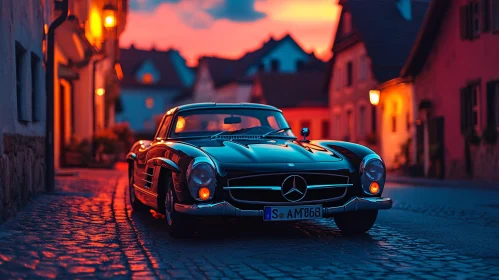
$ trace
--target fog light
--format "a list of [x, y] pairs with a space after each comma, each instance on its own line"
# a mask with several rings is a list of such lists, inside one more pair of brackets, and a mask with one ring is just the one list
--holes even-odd
[[200, 199], [203, 200], [207, 200], [210, 196], [210, 190], [208, 188], [204, 187], [203, 187], [199, 189], [198, 194]]
[[377, 194], [379, 192], [380, 188], [378, 183], [376, 182], [372, 182], [370, 185], [369, 190], [371, 193], [372, 194]]

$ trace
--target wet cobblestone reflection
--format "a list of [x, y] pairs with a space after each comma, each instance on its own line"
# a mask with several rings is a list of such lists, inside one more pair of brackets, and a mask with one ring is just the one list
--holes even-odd
[[493, 261], [462, 255], [452, 248], [433, 243], [426, 239], [401, 233], [396, 229], [380, 225], [375, 226], [368, 235], [360, 237], [345, 237], [337, 230], [332, 220], [294, 223], [267, 223], [257, 220], [243, 222], [235, 220], [224, 221], [212, 220], [199, 224], [196, 236], [190, 239], [174, 240], [168, 236], [162, 215], [138, 214], [131, 211], [126, 199], [126, 178], [116, 171], [82, 172], [78, 178], [59, 178], [57, 192], [38, 197], [14, 219], [0, 226], [0, 279], [35, 278], [104, 278], [171, 279], [175, 278], [192, 279], [234, 279], [289, 278], [326, 279], [399, 279], [403, 278], [418, 279], [499, 279], [499, 267]]

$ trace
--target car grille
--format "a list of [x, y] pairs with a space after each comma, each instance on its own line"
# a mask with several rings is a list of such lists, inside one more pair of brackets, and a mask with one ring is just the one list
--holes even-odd
[[[347, 188], [352, 186], [349, 182], [349, 176], [319, 173], [275, 173], [273, 174], [263, 174], [240, 177], [228, 179], [227, 185], [224, 189], [229, 192], [231, 199], [239, 203], [260, 204], [267, 204], [271, 203], [275, 205], [284, 204], [303, 204], [313, 202], [326, 202], [338, 200], [342, 198], [346, 195]], [[290, 201], [284, 197], [280, 187], [288, 177], [296, 174], [305, 180], [307, 187], [306, 193], [303, 198]]]

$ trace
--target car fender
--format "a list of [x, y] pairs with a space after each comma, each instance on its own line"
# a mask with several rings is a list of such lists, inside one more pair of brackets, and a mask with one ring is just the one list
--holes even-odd
[[371, 149], [365, 146], [358, 144], [350, 142], [339, 141], [331, 140], [312, 140], [311, 143], [322, 147], [330, 150], [346, 158], [357, 168], [359, 167], [361, 162], [364, 157], [370, 154], [378, 154]]

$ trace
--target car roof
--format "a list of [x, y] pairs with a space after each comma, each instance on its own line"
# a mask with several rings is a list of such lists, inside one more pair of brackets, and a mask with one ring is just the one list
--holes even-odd
[[182, 105], [171, 109], [165, 114], [170, 115], [177, 112], [186, 110], [205, 109], [213, 109], [217, 108], [224, 109], [231, 109], [229, 108], [238, 109], [244, 108], [249, 109], [263, 109], [277, 111], [282, 112], [281, 110], [273, 106], [268, 105], [264, 104], [252, 103], [224, 103], [208, 102], [203, 103], [194, 103]]

